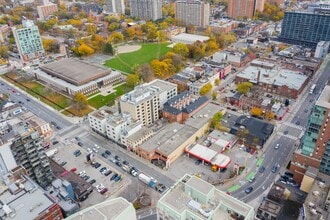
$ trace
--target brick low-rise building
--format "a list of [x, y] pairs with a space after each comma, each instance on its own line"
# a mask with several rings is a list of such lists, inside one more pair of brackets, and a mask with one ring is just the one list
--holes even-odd
[[209, 99], [205, 96], [200, 97], [192, 95], [192, 94], [187, 91], [185, 91], [176, 96], [169, 100], [164, 104], [164, 107], [162, 112], [163, 118], [167, 119], [170, 122], [174, 122], [183, 123], [187, 120], [186, 119], [190, 117], [200, 110], [202, 108], [209, 103]]
[[290, 98], [296, 99], [303, 90], [308, 83], [308, 77], [298, 72], [280, 68], [273, 63], [265, 62], [261, 60], [255, 60], [251, 62], [251, 65], [246, 68], [236, 75], [235, 83], [238, 84], [245, 82], [250, 82], [259, 88], [264, 92], [278, 95]]

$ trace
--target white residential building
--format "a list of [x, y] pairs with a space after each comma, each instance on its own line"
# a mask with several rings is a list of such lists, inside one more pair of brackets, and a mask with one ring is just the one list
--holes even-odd
[[149, 83], [146, 83], [142, 85], [136, 86], [134, 90], [122, 96], [119, 103], [119, 107], [121, 112], [127, 112], [131, 115], [133, 120], [137, 120], [141, 121], [145, 125], [149, 125], [153, 123], [159, 119], [159, 112], [163, 107], [164, 103], [171, 98], [177, 95], [177, 85], [163, 80], [156, 79]]
[[106, 7], [107, 12], [115, 14], [125, 14], [125, 9], [124, 0], [107, 0], [106, 3], [107, 9]]
[[162, 18], [162, 0], [130, 0], [130, 9], [131, 15], [132, 17], [136, 17], [141, 19], [150, 20], [157, 20]]

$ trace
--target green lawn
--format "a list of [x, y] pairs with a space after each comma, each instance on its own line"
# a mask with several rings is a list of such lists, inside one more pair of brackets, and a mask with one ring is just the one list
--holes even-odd
[[124, 84], [115, 88], [116, 92], [114, 93], [112, 93], [106, 96], [100, 95], [98, 95], [88, 100], [89, 105], [90, 105], [97, 109], [105, 105], [113, 105], [116, 98], [132, 90], [133, 89], [129, 87]]
[[132, 73], [132, 67], [136, 64], [141, 64], [148, 63], [154, 59], [158, 59], [164, 55], [172, 49], [166, 46], [170, 45], [168, 43], [164, 43], [156, 44], [158, 43], [154, 43], [152, 44], [143, 44], [141, 48], [141, 49], [138, 50], [133, 52], [121, 54], [117, 55], [116, 58], [106, 61], [105, 65], [112, 68], [116, 69], [120, 71], [128, 73]]

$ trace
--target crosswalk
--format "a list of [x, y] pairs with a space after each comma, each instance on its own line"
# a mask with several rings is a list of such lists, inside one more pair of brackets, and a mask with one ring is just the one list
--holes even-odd
[[302, 126], [298, 125], [288, 122], [284, 122], [283, 125], [293, 128], [295, 128], [302, 131], [303, 130], [304, 130], [306, 129]]

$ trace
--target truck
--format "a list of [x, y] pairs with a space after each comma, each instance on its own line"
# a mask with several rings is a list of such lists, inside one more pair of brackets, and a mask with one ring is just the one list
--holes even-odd
[[154, 188], [156, 184], [157, 181], [153, 179], [153, 178], [146, 175], [144, 173], [140, 173], [138, 176], [138, 179], [142, 182], [149, 186], [149, 187]]
[[50, 150], [45, 152], [46, 154], [49, 158], [53, 158], [53, 157], [57, 152], [58, 154], [58, 152], [57, 148], [52, 149]]

